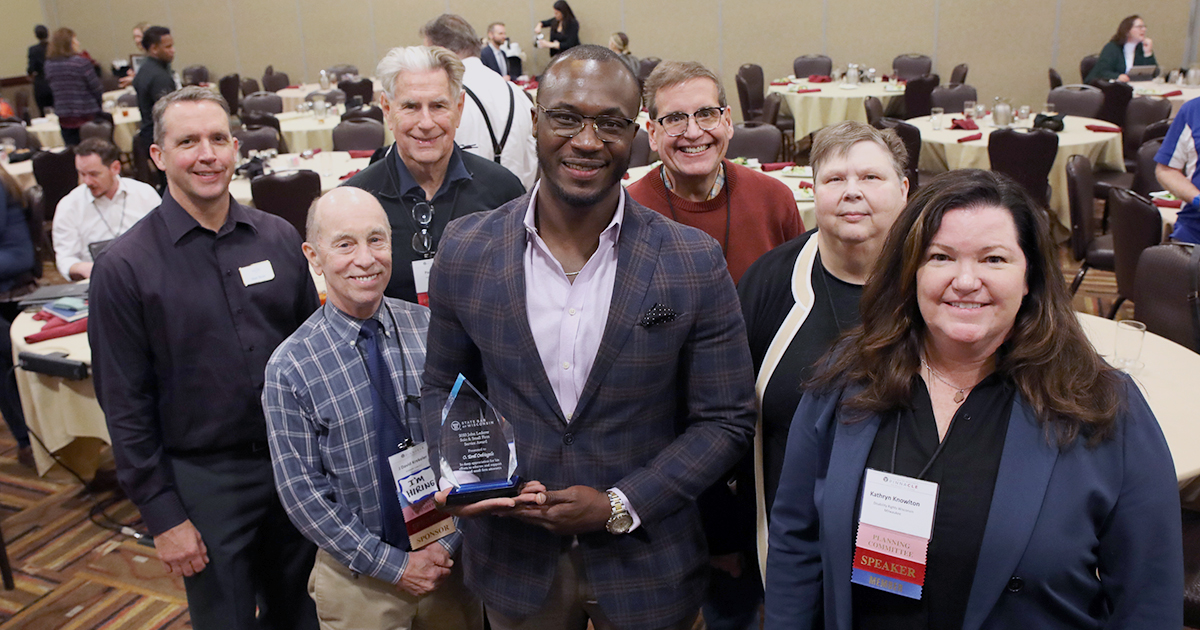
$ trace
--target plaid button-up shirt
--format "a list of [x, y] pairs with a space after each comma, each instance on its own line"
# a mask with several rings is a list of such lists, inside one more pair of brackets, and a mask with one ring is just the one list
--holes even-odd
[[[268, 364], [262, 400], [267, 422], [275, 480], [282, 501], [292, 521], [304, 535], [353, 571], [397, 584], [409, 559], [405, 551], [382, 542], [380, 535], [382, 531], [373, 407], [368, 372], [356, 342], [362, 323], [327, 303], [278, 348]], [[387, 297], [374, 317], [382, 324], [387, 337], [384, 354], [410, 432], [416, 442], [423, 441], [419, 403], [405, 403], [405, 396], [419, 396], [425, 357], [425, 340], [429, 319], [427, 308]], [[457, 533], [437, 541], [454, 554], [461, 541]]]

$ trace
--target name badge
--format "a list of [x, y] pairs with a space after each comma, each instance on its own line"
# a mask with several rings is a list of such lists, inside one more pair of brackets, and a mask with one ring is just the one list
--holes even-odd
[[427, 444], [419, 443], [402, 450], [388, 459], [397, 487], [397, 497], [401, 505], [412, 550], [417, 550], [456, 531], [452, 517], [437, 510], [433, 496], [437, 489], [436, 478], [431, 468]]
[[430, 274], [433, 262], [433, 259], [422, 259], [412, 261], [412, 267], [416, 293], [420, 304], [427, 307], [429, 306], [428, 291]]
[[927, 554], [936, 508], [938, 484], [896, 474], [866, 469], [851, 582], [915, 599], [921, 599], [926, 569]]
[[272, 280], [276, 277], [270, 260], [263, 260], [263, 261], [239, 268], [239, 270], [244, 286], [249, 286]]

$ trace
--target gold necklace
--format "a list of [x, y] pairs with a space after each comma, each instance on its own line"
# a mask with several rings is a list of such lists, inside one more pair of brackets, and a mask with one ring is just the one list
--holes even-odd
[[947, 386], [956, 390], [953, 400], [956, 404], [960, 404], [965, 400], [966, 392], [973, 389], [974, 385], [962, 388], [959, 388], [944, 378], [930, 366], [923, 357], [919, 357], [922, 365], [932, 376]]

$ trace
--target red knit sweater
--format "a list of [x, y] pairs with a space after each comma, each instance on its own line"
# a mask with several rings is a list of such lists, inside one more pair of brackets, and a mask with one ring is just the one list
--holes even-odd
[[[659, 167], [626, 188], [634, 200], [684, 224], [700, 229], [714, 238], [723, 246], [729, 271], [736, 284], [747, 269], [757, 258], [771, 249], [805, 232], [792, 191], [784, 184], [769, 176], [725, 160], [726, 184], [718, 197], [699, 203], [687, 200], [667, 190]], [[726, 207], [730, 208], [728, 244], [726, 241]]]

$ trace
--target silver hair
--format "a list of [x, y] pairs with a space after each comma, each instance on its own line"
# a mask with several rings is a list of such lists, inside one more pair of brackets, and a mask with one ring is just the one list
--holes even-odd
[[452, 100], [457, 100], [461, 92], [464, 67], [457, 54], [445, 48], [437, 46], [411, 46], [392, 48], [379, 63], [376, 70], [376, 76], [383, 86], [391, 99], [396, 100], [396, 78], [403, 72], [423, 72], [441, 69], [448, 75]]

